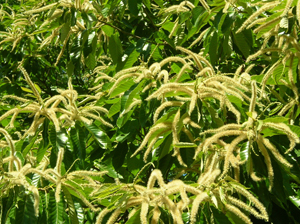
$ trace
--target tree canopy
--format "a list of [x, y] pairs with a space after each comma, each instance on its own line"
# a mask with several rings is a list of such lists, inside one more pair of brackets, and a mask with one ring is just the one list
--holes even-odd
[[300, 1], [192, 0], [188, 1], [162, 0], [58, 0], [41, 1], [31, 0], [1, 0], [0, 15], [0, 217], [2, 223], [66, 223], [79, 224], [124, 223], [128, 224], [185, 223], [299, 223], [300, 190], [300, 142], [299, 63]]

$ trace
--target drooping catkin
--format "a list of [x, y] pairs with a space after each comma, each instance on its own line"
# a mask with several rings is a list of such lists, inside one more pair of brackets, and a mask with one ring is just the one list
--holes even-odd
[[261, 152], [264, 157], [265, 162], [267, 167], [268, 173], [269, 183], [270, 181], [269, 186], [269, 190], [270, 192], [273, 186], [274, 174], [274, 173], [271, 161], [271, 159], [268, 152], [267, 151], [267, 150], [264, 145], [261, 138], [262, 138], [261, 135], [257, 142], [259, 148]]
[[273, 24], [277, 23], [281, 18], [279, 17], [275, 17], [275, 18], [269, 21], [264, 23], [252, 31], [255, 33], [258, 33], [259, 32], [265, 28], [272, 25]]
[[201, 32], [201, 34], [195, 39], [197, 40], [194, 40], [190, 46], [187, 48], [191, 48], [192, 47], [200, 41], [201, 41], [203, 37], [210, 29], [210, 27]]
[[33, 93], [38, 100], [38, 101], [40, 104], [41, 106], [43, 103], [43, 101], [39, 93], [39, 92], [36, 87], [33, 83], [24, 67], [21, 65], [19, 65], [18, 68], [20, 69], [24, 76], [26, 81], [30, 87]]
[[173, 221], [176, 222], [178, 223], [176, 224], [184, 224], [182, 218], [181, 214], [174, 202], [168, 197], [162, 197], [162, 202], [164, 202], [166, 206], [167, 206], [169, 211], [170, 211], [173, 218]]
[[251, 86], [252, 94], [251, 99], [249, 107], [249, 112], [253, 113], [255, 111], [256, 99], [257, 95], [257, 91], [256, 82], [254, 81], [251, 82]]
[[165, 107], [176, 107], [174, 106], [178, 107], [182, 106], [184, 103], [185, 102], [175, 101], [169, 101], [162, 103], [156, 110], [154, 114], [153, 119], [154, 123], [156, 122], [160, 113], [165, 109], [167, 108]]
[[161, 213], [159, 207], [157, 206], [155, 206], [154, 210], [153, 208], [153, 213], [152, 217], [151, 224], [158, 224]]
[[300, 25], [300, 1], [297, 1], [296, 10], [296, 14], [298, 22], [298, 25]]
[[227, 203], [226, 205], [225, 203], [225, 208], [229, 211], [236, 215], [237, 216], [246, 224], [252, 224], [251, 220], [239, 209], [236, 207]]
[[155, 98], [160, 99], [162, 98], [165, 93], [172, 92], [182, 92], [187, 94], [191, 96], [193, 94], [193, 90], [191, 88], [187, 87], [183, 84], [177, 83], [166, 83], [168, 84], [163, 84], [159, 89], [146, 98], [146, 101], [148, 101]]
[[54, 65], [57, 66], [58, 63], [63, 55], [64, 52], [68, 42], [70, 35], [71, 37], [72, 32], [71, 28], [70, 30], [65, 38], [64, 42], [63, 40], [63, 45], [61, 50], [58, 56], [57, 55], [57, 59]]
[[99, 214], [96, 219], [96, 223], [94, 224], [101, 224], [103, 219], [111, 210], [107, 208], [104, 208]]
[[145, 147], [148, 141], [154, 132], [160, 129], [168, 128], [168, 129], [172, 127], [171, 124], [172, 126], [171, 122], [164, 122], [160, 123], [152, 127], [146, 135], [144, 139], [137, 150], [135, 151], [131, 157], [135, 156], [135, 155]]
[[198, 55], [193, 52], [189, 50], [179, 46], [176, 46], [176, 49], [181, 51], [187, 54], [193, 58], [195, 62], [199, 69], [200, 70], [204, 69], [203, 68], [203, 66], [202, 66], [200, 61], [199, 60], [197, 56]]
[[277, 1], [273, 1], [268, 3], [267, 3], [263, 5], [260, 9], [252, 14], [242, 25], [237, 31], [236, 33], [239, 33], [240, 32], [248, 26], [248, 24], [249, 24], [253, 21], [254, 21], [255, 18], [264, 12], [273, 8], [280, 3]]
[[259, 136], [259, 138], [263, 143], [271, 152], [276, 159], [285, 166], [289, 168], [291, 168], [293, 165], [288, 162], [278, 151], [275, 146], [273, 146], [269, 140], [270, 139], [264, 138], [261, 136]]
[[57, 2], [55, 3], [53, 3], [40, 8], [29, 10], [24, 12], [24, 14], [31, 14], [38, 13], [51, 9], [59, 3]]
[[107, 222], [107, 224], [114, 224], [121, 212], [121, 209], [119, 208], [117, 208], [111, 215]]
[[168, 57], [164, 59], [159, 63], [160, 67], [162, 67], [166, 64], [170, 62], [179, 62], [183, 64], [184, 65], [187, 63], [184, 59], [178, 56], [171, 56], [173, 57]]
[[160, 170], [156, 169], [154, 170], [153, 170], [149, 178], [147, 185], [147, 189], [152, 189], [154, 187], [155, 181], [157, 181], [160, 187], [164, 187], [166, 184], [164, 183], [162, 174]]
[[243, 209], [248, 212], [249, 212], [255, 216], [256, 217], [260, 219], [265, 219], [265, 217], [260, 214], [252, 207], [248, 205], [242, 201], [233, 197], [229, 195], [228, 197], [227, 195], [227, 200], [231, 203]]
[[260, 97], [261, 99], [264, 94], [264, 92], [266, 85], [267, 81], [271, 76], [272, 75], [274, 70], [281, 64], [281, 60], [278, 60], [277, 62], [273, 64], [269, 70], [268, 70], [264, 76], [262, 81], [261, 84], [262, 84], [261, 91], [261, 97]]
[[241, 142], [246, 139], [247, 139], [248, 136], [246, 134], [242, 134], [240, 135], [233, 140], [227, 148], [226, 146], [226, 154], [224, 164], [223, 172], [221, 176], [222, 179], [228, 171], [230, 167], [229, 168], [230, 162], [230, 157], [233, 153], [235, 149], [236, 146]]
[[208, 194], [205, 192], [203, 192], [198, 195], [197, 195], [192, 204], [191, 214], [190, 217], [191, 224], [195, 224], [196, 222], [196, 218], [199, 208], [199, 207], [201, 203], [209, 198]]
[[144, 200], [141, 206], [141, 210], [140, 215], [141, 224], [148, 224], [147, 217], [149, 206], [149, 204], [145, 201]]

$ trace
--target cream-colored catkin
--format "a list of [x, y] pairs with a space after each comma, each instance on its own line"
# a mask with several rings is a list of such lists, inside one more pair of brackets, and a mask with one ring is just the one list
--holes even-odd
[[149, 204], [144, 200], [141, 206], [141, 210], [140, 215], [141, 224], [148, 224], [147, 217], [149, 206]]
[[166, 83], [168, 84], [163, 84], [159, 89], [146, 98], [147, 102], [148, 101], [155, 98], [157, 99], [161, 99], [165, 93], [172, 92], [182, 92], [188, 94], [190, 97], [193, 93], [193, 90], [190, 88], [185, 86], [185, 85], [178, 83]]
[[51, 103], [56, 102], [55, 106], [57, 107], [58, 105], [57, 101], [59, 100], [59, 102], [63, 102], [63, 103], [66, 108], [68, 104], [65, 98], [66, 97], [64, 97], [60, 95], [55, 95], [57, 96], [54, 96], [49, 99], [44, 103], [44, 107], [46, 108], [50, 106]]
[[156, 137], [152, 139], [150, 143], [149, 143], [147, 148], [144, 154], [144, 155], [143, 159], [145, 163], [147, 162], [147, 158], [152, 150], [152, 149], [154, 145], [161, 135], [167, 131], [168, 130], [163, 130], [163, 131], [159, 133]]
[[243, 135], [247, 132], [244, 131], [236, 130], [227, 130], [220, 133], [218, 133], [209, 138], [208, 138], [203, 142], [201, 143], [197, 149], [195, 155], [196, 153], [197, 155], [202, 148], [205, 152], [206, 149], [220, 138], [226, 136], [238, 135]]
[[232, 141], [228, 147], [226, 147], [226, 154], [224, 163], [223, 174], [222, 172], [221, 178], [223, 178], [228, 171], [230, 167], [230, 157], [233, 153], [237, 145], [248, 137], [247, 134], [241, 134]]
[[[95, 115], [91, 113], [86, 112], [82, 114], [86, 117], [94, 118], [92, 119], [98, 120], [104, 125], [111, 128], [114, 128], [114, 126], [108, 122], [104, 120], [104, 119], [99, 116]], [[82, 117], [81, 118], [82, 120]]]
[[160, 113], [165, 109], [167, 108], [165, 107], [176, 107], [174, 106], [178, 107], [182, 106], [184, 103], [185, 102], [175, 101], [167, 101], [163, 103], [156, 109], [156, 110], [154, 114], [153, 119], [154, 123], [156, 122]]
[[292, 131], [289, 126], [283, 123], [279, 123], [265, 122], [263, 125], [263, 126], [279, 130], [283, 132], [297, 143], [300, 143], [300, 139], [297, 134]]
[[161, 213], [159, 207], [157, 206], [155, 206], [154, 210], [153, 208], [153, 213], [152, 217], [151, 224], [158, 224]]
[[116, 221], [120, 214], [121, 213], [121, 209], [119, 208], [117, 208], [111, 215], [106, 224], [112, 224], [117, 223], [114, 221]]
[[202, 33], [198, 36], [199, 37], [195, 39], [197, 40], [194, 40], [190, 46], [187, 48], [190, 48], [194, 46], [196, 44], [201, 41], [204, 36], [208, 31], [210, 28], [211, 27], [208, 28], [201, 32]]
[[278, 23], [279, 20], [281, 20], [281, 17], [275, 17], [275, 18], [269, 21], [264, 23], [252, 31], [255, 33], [258, 33], [259, 32], [265, 28], [272, 25], [273, 24]]
[[43, 103], [43, 101], [39, 93], [39, 92], [34, 84], [30, 78], [27, 72], [23, 66], [21, 65], [19, 65], [18, 68], [20, 69], [24, 76], [26, 81], [31, 88], [31, 89], [33, 92], [33, 93], [38, 100], [38, 101], [40, 104], [41, 106]]
[[187, 69], [192, 69], [190, 65], [194, 64], [191, 62], [189, 62], [185, 64], [181, 67], [181, 69], [177, 75], [175, 75], [176, 77], [175, 82], [179, 82], [180, 79]]
[[72, 34], [72, 30], [70, 30], [65, 38], [64, 42], [63, 40], [63, 45], [61, 50], [58, 56], [57, 55], [57, 59], [54, 65], [57, 66], [58, 63], [61, 58], [62, 57], [68, 42], [70, 35]]
[[223, 131], [232, 129], [237, 130], [242, 129], [243, 125], [239, 124], [225, 124], [227, 125], [223, 125], [222, 127], [215, 129], [210, 129], [200, 133], [200, 135], [203, 135], [211, 133], [218, 133], [223, 132]]
[[249, 112], [253, 113], [255, 110], [256, 101], [257, 93], [257, 89], [256, 82], [254, 81], [251, 82], [251, 86], [252, 94], [251, 99], [249, 107]]
[[169, 35], [169, 38], [171, 38], [177, 29], [179, 25], [179, 18], [178, 16], [174, 23], [173, 27]]
[[289, 11], [291, 6], [293, 2], [293, 0], [287, 0], [286, 3], [284, 10], [281, 15], [281, 17], [283, 17], [287, 16], [288, 12]]
[[198, 55], [193, 52], [189, 50], [179, 46], [176, 46], [176, 49], [181, 51], [187, 54], [193, 58], [199, 69], [200, 70], [204, 69], [203, 68], [203, 66], [202, 66], [200, 61], [199, 60], [197, 56]]
[[249, 29], [253, 27], [253, 26], [257, 24], [261, 24], [265, 22], [266, 21], [268, 17], [263, 17], [265, 18], [260, 18], [255, 20], [247, 26], [247, 29]]
[[96, 219], [96, 223], [94, 224], [101, 224], [103, 219], [105, 216], [106, 215], [112, 210], [105, 208], [99, 213], [99, 214]]
[[273, 186], [274, 174], [273, 168], [272, 166], [271, 159], [268, 152], [267, 151], [267, 150], [263, 144], [263, 142], [261, 140], [261, 135], [259, 139], [257, 142], [259, 148], [261, 152], [264, 157], [265, 162], [267, 167], [268, 172], [269, 184], [269, 191], [271, 191]]
[[241, 186], [238, 184], [233, 184], [233, 186], [237, 193], [239, 193], [246, 197], [246, 198], [252, 202], [254, 206], [258, 209], [261, 215], [261, 219], [265, 219], [263, 220], [268, 221], [268, 214], [265, 207], [264, 206], [258, 199], [242, 186]]
[[285, 166], [289, 168], [291, 168], [293, 165], [288, 162], [278, 151], [271, 143], [267, 138], [263, 138], [262, 136], [259, 136], [259, 138], [264, 144], [271, 152], [277, 160]]
[[272, 75], [274, 70], [281, 64], [281, 60], [279, 60], [275, 63], [274, 63], [264, 76], [262, 81], [261, 84], [262, 84], [261, 91], [261, 99], [264, 94], [264, 92], [266, 85], [267, 81], [271, 76]]
[[238, 34], [240, 32], [248, 26], [248, 24], [252, 23], [256, 17], [263, 13], [264, 12], [273, 8], [280, 3], [278, 2], [280, 1], [274, 1], [267, 3], [263, 5], [260, 9], [251, 15], [242, 25], [237, 31]]
[[174, 223], [177, 222], [177, 224], [184, 224], [182, 218], [181, 214], [174, 202], [168, 197], [162, 197], [162, 202], [164, 202], [168, 208], [171, 213], [171, 214], [173, 218]]
[[[31, 101], [30, 100], [20, 97], [12, 95], [6, 95], [1, 98], [4, 99], [8, 98], [13, 99], [18, 101], [26, 103]], [[37, 104], [35, 102], [31, 102], [31, 104]]]
[[156, 125], [151, 128], [150, 129], [149, 131], [144, 138], [144, 139], [140, 145], [138, 149], [136, 149], [136, 150], [131, 157], [135, 156], [135, 155], [145, 147], [148, 141], [154, 132], [160, 129], [168, 128], [168, 129], [172, 127], [171, 124], [172, 126], [171, 122], [163, 122], [161, 123], [160, 123]]
[[157, 181], [160, 187], [164, 187], [166, 184], [164, 182], [162, 174], [160, 170], [156, 169], [154, 170], [153, 170], [149, 178], [147, 185], [147, 189], [152, 189], [154, 187], [155, 181]]
[[209, 198], [208, 194], [205, 192], [203, 192], [198, 195], [197, 195], [192, 204], [191, 214], [190, 216], [190, 220], [191, 224], [195, 224], [196, 222], [196, 218], [199, 208], [199, 207], [201, 203]]
[[24, 14], [31, 14], [38, 13], [51, 9], [59, 3], [53, 3], [51, 4], [50, 4], [40, 8], [29, 10], [24, 12]]
[[10, 148], [10, 155], [13, 159], [9, 161], [9, 172], [13, 171], [15, 155], [15, 146], [13, 141], [11, 137], [7, 131], [5, 129], [1, 128], [0, 129], [0, 134], [1, 132], [4, 136]]
[[246, 61], [246, 63], [248, 63], [252, 60], [256, 59], [259, 56], [265, 53], [270, 52], [282, 52], [283, 50], [279, 48], [271, 47], [272, 48], [262, 49], [260, 50], [256, 52], [256, 53], [249, 56], [248, 57]]
[[39, 203], [40, 199], [38, 189], [36, 187], [32, 186], [31, 186], [27, 189], [32, 192], [34, 197], [34, 206], [35, 216], [38, 217], [39, 215]]
[[298, 25], [300, 25], [300, 1], [297, 1], [296, 10], [296, 14], [298, 22]]
[[237, 216], [244, 222], [242, 223], [248, 224], [252, 224], [251, 220], [241, 211], [236, 207], [227, 203], [226, 205], [225, 203], [225, 208], [229, 211], [236, 215]]
[[261, 219], [265, 219], [265, 217], [264, 217], [260, 214], [253, 208], [242, 201], [231, 196], [227, 196], [227, 200], [231, 203], [245, 210], [245, 211], [249, 212], [255, 216], [257, 218]]
[[182, 58], [177, 56], [171, 56], [173, 57], [168, 57], [159, 62], [160, 67], [162, 67], [166, 64], [170, 62], [179, 62], [183, 64], [184, 66], [187, 62]]

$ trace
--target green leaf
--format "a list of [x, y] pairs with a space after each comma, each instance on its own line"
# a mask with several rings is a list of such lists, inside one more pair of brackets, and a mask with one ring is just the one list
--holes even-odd
[[127, 141], [122, 142], [124, 143], [119, 143], [117, 147], [114, 150], [114, 155], [112, 159], [112, 163], [114, 168], [118, 171], [122, 166], [124, 163], [126, 156], [128, 150]]
[[120, 64], [122, 60], [121, 60], [123, 53], [122, 45], [120, 40], [119, 35], [120, 34], [116, 33], [112, 35], [111, 36], [109, 40], [109, 51], [111, 56], [114, 63], [115, 64]]
[[81, 126], [77, 123], [76, 122], [75, 128], [71, 128], [70, 133], [70, 138], [73, 148], [73, 153], [75, 153], [75, 158], [79, 158], [83, 169], [84, 167], [84, 163], [86, 151], [85, 153], [85, 135], [83, 131]]
[[72, 77], [74, 70], [75, 67], [71, 59], [67, 65], [67, 73], [69, 77]]
[[114, 97], [128, 90], [128, 89], [135, 84], [134, 80], [131, 78], [129, 78], [124, 80], [111, 92], [110, 97]]
[[269, 117], [263, 120], [264, 123], [268, 122], [275, 123], [287, 123], [289, 120], [289, 118], [279, 116], [275, 116], [273, 117]]
[[163, 3], [164, 5], [164, 1], [162, 0], [154, 0], [154, 2], [160, 6], [162, 8], [164, 8]]
[[239, 32], [241, 33], [233, 33], [234, 41], [234, 42], [238, 47], [240, 51], [241, 51], [245, 58], [247, 58], [249, 56], [250, 52], [250, 47], [247, 42], [246, 39], [246, 38], [243, 32]]
[[128, 3], [129, 9], [131, 13], [132, 14], [135, 16], [138, 16], [139, 11], [138, 8], [138, 1], [136, 0], [132, 0], [128, 1]]
[[298, 207], [299, 210], [300, 208], [300, 198], [297, 194], [297, 196], [289, 196], [290, 201], [297, 207]]
[[109, 118], [116, 114], [120, 112], [121, 106], [121, 102], [120, 98], [118, 98], [118, 102], [117, 102], [111, 106], [110, 110], [109, 111], [108, 116]]
[[116, 171], [113, 166], [110, 162], [111, 161], [107, 161], [107, 164], [100, 164], [98, 165], [101, 171], [108, 171], [107, 175], [113, 178], [116, 178], [123, 179], [123, 176], [116, 172]]
[[174, 41], [169, 38], [164, 32], [165, 31], [161, 30], [157, 32], [156, 31], [157, 36], [163, 41], [166, 41], [172, 48], [176, 48], [175, 47]]
[[29, 93], [33, 93], [34, 92], [30, 89], [23, 87], [21, 87], [22, 90]]
[[137, 60], [140, 54], [141, 53], [136, 51], [138, 50], [134, 49], [133, 53], [132, 51], [131, 54], [126, 58], [125, 65], [124, 64], [123, 69], [129, 68], [133, 66], [136, 61], [137, 63]]
[[151, 9], [151, 4], [150, 0], [143, 0], [143, 2], [148, 9]]
[[30, 139], [29, 143], [25, 148], [22, 153], [24, 158], [25, 157], [26, 157], [27, 154], [30, 150], [34, 144], [39, 134], [39, 132], [36, 132], [35, 136], [34, 137]]
[[112, 36], [114, 32], [114, 28], [112, 28], [112, 27], [108, 25], [103, 25], [105, 26], [101, 26], [101, 28], [105, 34], [109, 37], [111, 37]]
[[25, 209], [24, 214], [24, 218], [22, 223], [26, 224], [28, 223], [33, 224], [37, 223], [37, 217], [35, 215], [34, 202], [34, 198], [33, 194], [30, 194], [26, 196]]
[[241, 161], [244, 161], [248, 160], [250, 151], [249, 149], [250, 145], [249, 141], [248, 141], [244, 143], [243, 143], [241, 147], [240, 154]]
[[191, 13], [189, 10], [188, 12], [184, 12], [179, 14], [179, 24], [181, 24], [185, 22], [186, 20], [190, 19], [191, 15]]
[[50, 194], [49, 202], [48, 207], [48, 212], [49, 210], [48, 217], [49, 223], [58, 224], [64, 224], [63, 214], [65, 209], [64, 206], [62, 195], [60, 200], [58, 203], [56, 202], [54, 193], [53, 190]]
[[62, 190], [66, 199], [69, 210], [68, 214], [70, 218], [71, 223], [74, 224], [79, 224], [79, 222], [77, 216], [76, 211], [73, 200], [71, 195], [66, 187], [62, 186]]
[[49, 134], [50, 141], [53, 147], [57, 149], [61, 147], [62, 148], [64, 148], [66, 146], [68, 139], [68, 137], [64, 131], [62, 130], [56, 132], [55, 128], [53, 125], [52, 128], [50, 132], [50, 136]]
[[218, 62], [218, 34], [215, 30], [215, 32], [213, 32], [213, 37], [212, 35], [211, 41], [209, 45], [209, 51], [210, 61], [213, 66]]
[[224, 213], [217, 209], [211, 206], [211, 208], [213, 215], [214, 223], [217, 224], [231, 224], [231, 223]]
[[132, 217], [130, 217], [130, 219], [125, 223], [128, 224], [135, 224], [140, 223], [140, 215], [141, 209], [140, 209], [136, 211]]
[[94, 124], [89, 125], [89, 124], [84, 123], [84, 124], [88, 131], [92, 134], [93, 138], [97, 141], [100, 146], [105, 149], [109, 149], [111, 147], [111, 143], [110, 139], [105, 132], [104, 132], [98, 127]]
[[49, 120], [47, 119], [44, 120], [42, 135], [43, 139], [38, 149], [37, 154], [37, 161], [38, 163], [42, 160], [44, 156], [46, 151], [49, 144], [49, 137], [48, 132], [49, 124]]
[[124, 105], [124, 110], [126, 110], [130, 105], [133, 101], [134, 98], [140, 95], [137, 94], [142, 90], [142, 89], [144, 86], [145, 80], [142, 80], [130, 93], [126, 102], [125, 107]]
[[173, 145], [175, 147], [182, 148], [186, 148], [197, 147], [197, 145], [193, 143], [187, 142], [180, 142]]

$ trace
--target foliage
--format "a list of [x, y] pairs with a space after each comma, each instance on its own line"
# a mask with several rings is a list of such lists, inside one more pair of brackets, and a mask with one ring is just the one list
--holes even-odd
[[0, 193], [1, 223], [144, 223], [257, 223], [261, 220], [274, 223], [299, 223], [300, 190], [299, 147], [300, 140], [299, 115], [299, 72], [300, 46], [298, 42], [300, 19], [300, 1], [208, 1], [92, 0], [29, 1], [24, 0], [3, 2], [0, 12], [0, 148], [1, 164]]

